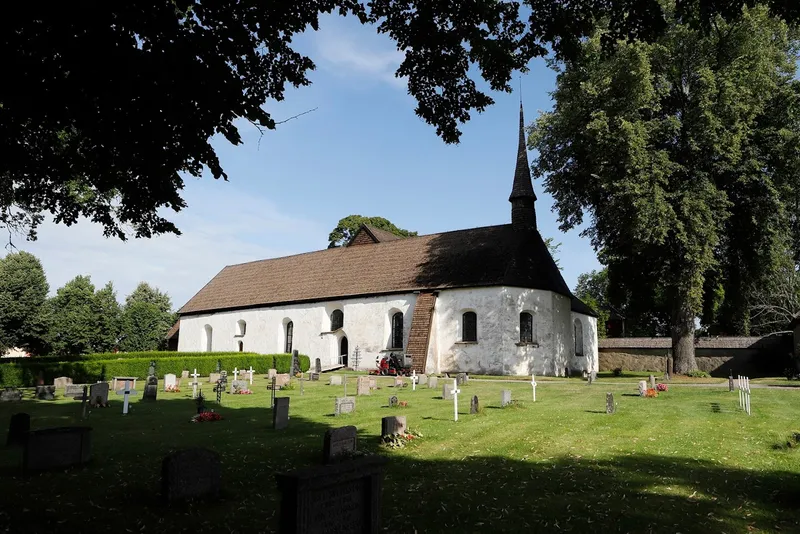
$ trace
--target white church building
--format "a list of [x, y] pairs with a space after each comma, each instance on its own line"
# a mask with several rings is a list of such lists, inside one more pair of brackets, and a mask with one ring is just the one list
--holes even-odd
[[525, 144], [522, 111], [520, 107], [519, 146], [511, 196], [511, 224], [461, 230], [406, 238], [363, 225], [347, 246], [285, 257], [227, 266], [182, 307], [180, 315], [178, 351], [247, 351], [265, 353], [299, 352], [321, 360], [324, 368], [340, 365], [356, 366], [352, 356], [358, 346], [358, 369], [374, 368], [380, 356], [393, 352], [410, 356], [417, 372], [438, 373], [458, 371], [477, 374], [558, 376], [598, 370], [597, 314], [571, 293], [536, 227], [535, 201]]

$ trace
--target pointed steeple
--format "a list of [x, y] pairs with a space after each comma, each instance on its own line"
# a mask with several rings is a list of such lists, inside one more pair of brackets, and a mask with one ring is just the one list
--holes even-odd
[[512, 205], [512, 228], [521, 230], [536, 229], [535, 202], [537, 198], [533, 190], [524, 131], [524, 118], [522, 102], [520, 99], [519, 139], [517, 159], [513, 185], [509, 200]]

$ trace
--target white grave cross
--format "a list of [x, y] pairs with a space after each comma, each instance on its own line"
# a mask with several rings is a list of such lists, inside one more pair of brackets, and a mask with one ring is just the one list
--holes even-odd
[[411, 377], [412, 385], [412, 391], [415, 391], [416, 385], [419, 379], [420, 378], [416, 375], [416, 371], [414, 370], [413, 369]]
[[254, 370], [252, 366], [253, 365], [251, 365], [248, 370], [249, 374], [249, 384], [252, 385], [253, 383], [253, 376]]
[[117, 395], [124, 395], [123, 410], [123, 415], [127, 415], [129, 408], [129, 396], [138, 394], [138, 391], [130, 389], [130, 381], [125, 381], [125, 385], [124, 389], [116, 392]]
[[197, 386], [198, 384], [197, 379], [199, 375], [196, 368], [195, 368], [193, 373], [189, 376], [192, 376], [194, 380], [193, 379], [192, 385], [191, 383], [193, 390], [192, 395], [193, 399], [197, 397]]
[[532, 379], [530, 383], [532, 387], [533, 402], [536, 402], [536, 389], [537, 383], [535, 379], [535, 375], [532, 375]]
[[238, 381], [238, 377], [239, 371], [237, 367], [235, 367], [234, 370], [233, 375], [234, 373], [234, 381]]
[[458, 422], [458, 403], [457, 401], [460, 390], [457, 386], [457, 380], [454, 378], [452, 391], [454, 403], [454, 421]]

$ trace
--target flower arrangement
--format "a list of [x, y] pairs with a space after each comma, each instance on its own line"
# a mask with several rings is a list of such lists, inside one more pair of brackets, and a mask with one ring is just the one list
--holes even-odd
[[660, 392], [664, 392], [668, 391], [668, 388], [667, 384], [662, 383], [658, 383], [657, 385], [656, 383], [656, 390]]
[[196, 415], [191, 418], [191, 422], [207, 422], [223, 420], [222, 419], [221, 415], [217, 413], [212, 411], [203, 412]]
[[246, 395], [252, 394], [252, 391], [246, 388], [236, 388], [233, 393], [235, 394]]
[[654, 398], [658, 396], [658, 391], [657, 393], [656, 389], [648, 388], [645, 393], [645, 397], [650, 398]]
[[399, 406], [404, 408], [408, 406], [408, 402], [406, 401], [399, 401]]
[[410, 442], [419, 439], [423, 437], [422, 433], [414, 430], [407, 429], [405, 433], [394, 434], [381, 437], [381, 445], [392, 449], [403, 448]]
[[178, 393], [182, 390], [176, 385], [169, 385], [165, 387], [165, 392]]

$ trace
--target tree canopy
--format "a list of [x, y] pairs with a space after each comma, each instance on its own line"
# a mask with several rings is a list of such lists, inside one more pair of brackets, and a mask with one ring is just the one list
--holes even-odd
[[[0, 225], [23, 231], [32, 239], [44, 213], [51, 213], [57, 223], [72, 224], [82, 216], [102, 224], [107, 235], [146, 237], [161, 233], [180, 233], [164, 212], [184, 209], [184, 175], [199, 177], [205, 168], [216, 178], [227, 178], [210, 140], [216, 134], [235, 145], [243, 142], [236, 122], [242, 119], [268, 131], [278, 125], [265, 103], [284, 100], [287, 88], [309, 85], [308, 72], [316, 68], [312, 59], [293, 48], [293, 39], [308, 29], [318, 30], [320, 15], [333, 12], [353, 16], [391, 38], [405, 55], [395, 75], [408, 78], [408, 92], [417, 100], [416, 114], [432, 126], [446, 143], [459, 141], [459, 126], [494, 102], [475, 82], [482, 78], [491, 90], [510, 91], [513, 72], [524, 71], [530, 59], [553, 51], [561, 58], [578, 52], [582, 39], [591, 33], [595, 20], [604, 16], [611, 22], [606, 36], [654, 38], [667, 26], [659, 0], [577, 0], [570, 2], [524, 0], [531, 11], [527, 23], [520, 15], [519, 1], [371, 0], [301, 0], [290, 2], [260, 2], [179, 0], [131, 1], [121, 3], [59, 4], [43, 9], [32, 3], [19, 4], [0, 17], [0, 54], [4, 59], [4, 77], [15, 82], [0, 86]], [[732, 17], [754, 0], [680, 0], [677, 11], [706, 28], [716, 13]], [[793, 1], [769, 0], [770, 5], [787, 17], [797, 19], [800, 9]]]
[[611, 53], [602, 47], [608, 33], [601, 27], [581, 44], [573, 59], [553, 65], [559, 69], [554, 110], [537, 119], [529, 143], [540, 154], [532, 166], [535, 176], [544, 178], [546, 190], [553, 195], [563, 231], [580, 225], [589, 214], [587, 233], [609, 272], [609, 281], [632, 302], [666, 302], [669, 307], [675, 373], [694, 370], [694, 319], [701, 314], [711, 276], [735, 289], [726, 298], [741, 295], [735, 288], [765, 274], [783, 252], [797, 215], [800, 124], [797, 120], [800, 87], [794, 79], [797, 42], [796, 33], [762, 6], [743, 10], [741, 15], [728, 21], [714, 16], [709, 32], [685, 20], [665, 2], [669, 16], [665, 31], [651, 42], [619, 40]]
[[328, 248], [340, 247], [346, 245], [355, 235], [363, 223], [378, 229], [384, 230], [401, 237], [409, 237], [418, 235], [416, 231], [410, 231], [399, 228], [388, 220], [382, 217], [367, 217], [359, 215], [350, 215], [340, 219], [336, 226], [329, 235], [329, 243]]
[[144, 282], [141, 282], [129, 296], [128, 294], [121, 316], [121, 336], [120, 349], [126, 351], [139, 351], [162, 350], [166, 345], [165, 335], [177, 318], [172, 310], [171, 298], [166, 294]]
[[39, 353], [45, 350], [45, 338], [47, 331], [47, 314], [45, 308], [49, 286], [41, 262], [32, 254], [25, 252], [16, 252], [0, 258], [0, 352], [12, 347], [20, 347], [35, 353]]

